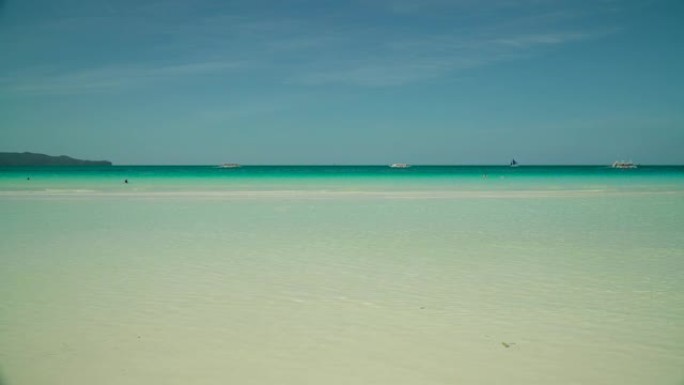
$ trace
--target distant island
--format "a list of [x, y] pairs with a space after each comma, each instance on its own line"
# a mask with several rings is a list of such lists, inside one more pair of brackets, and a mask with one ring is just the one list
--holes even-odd
[[0, 166], [110, 166], [113, 164], [109, 161], [94, 161], [77, 159], [62, 155], [60, 156], [53, 156], [42, 154], [26, 152], [20, 153], [0, 152]]

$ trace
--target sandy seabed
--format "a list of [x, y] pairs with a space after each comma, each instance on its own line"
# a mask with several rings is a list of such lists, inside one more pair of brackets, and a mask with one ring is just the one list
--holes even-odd
[[684, 195], [679, 191], [584, 191], [464, 192], [280, 192], [204, 194], [194, 193], [5, 192], [0, 197], [0, 347], [0, 385], [188, 384], [681, 384], [684, 379], [684, 251]]

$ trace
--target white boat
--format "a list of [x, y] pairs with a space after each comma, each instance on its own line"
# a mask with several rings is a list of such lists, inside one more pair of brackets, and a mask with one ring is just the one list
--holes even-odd
[[237, 168], [241, 167], [241, 165], [236, 163], [225, 163], [217, 167], [220, 168]]
[[389, 166], [389, 167], [394, 168], [407, 168], [412, 167], [408, 164], [404, 163], [394, 163]]
[[616, 161], [612, 163], [612, 168], [625, 169], [634, 169], [638, 166], [631, 161], [626, 162], [624, 161]]

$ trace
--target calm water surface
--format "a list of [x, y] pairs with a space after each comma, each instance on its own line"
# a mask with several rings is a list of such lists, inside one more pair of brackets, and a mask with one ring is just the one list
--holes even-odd
[[682, 384], [684, 377], [684, 167], [644, 167], [634, 170], [616, 170], [604, 167], [414, 167], [406, 170], [383, 167], [246, 167], [240, 168], [123, 166], [107, 168], [0, 168], [0, 384], [351, 384]]

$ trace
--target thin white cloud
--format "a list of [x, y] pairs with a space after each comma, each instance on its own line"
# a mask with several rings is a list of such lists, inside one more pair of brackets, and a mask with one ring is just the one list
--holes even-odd
[[168, 80], [226, 72], [241, 68], [245, 63], [224, 61], [209, 61], [178, 64], [163, 65], [155, 67], [151, 66], [113, 66], [91, 69], [61, 72], [54, 71], [26, 71], [0, 78], [0, 88], [22, 94], [70, 94], [100, 92]]
[[296, 78], [292, 79], [292, 82], [307, 85], [319, 85], [339, 83], [361, 86], [379, 87], [386, 86], [396, 86], [432, 78], [444, 72], [444, 65], [433, 63], [414, 62], [394, 65], [385, 65], [374, 63], [369, 64], [347, 69], [315, 72], [304, 74]]
[[183, 75], [196, 75], [221, 72], [238, 69], [245, 66], [247, 63], [236, 61], [210, 61], [208, 62], [201, 62], [170, 65], [145, 70], [141, 71], [141, 75], [149, 77], [161, 77]]
[[520, 48], [526, 48], [543, 45], [555, 45], [594, 37], [597, 35], [580, 32], [567, 32], [565, 33], [548, 33], [538, 34], [522, 35], [509, 37], [497, 38], [491, 41], [494, 43]]
[[461, 10], [470, 11], [477, 10], [486, 12], [496, 9], [512, 9], [531, 8], [549, 6], [560, 7], [578, 2], [578, 0], [358, 0], [370, 7], [379, 7], [393, 13], [402, 14], [413, 14], [418, 13], [441, 12], [447, 10]]
[[292, 78], [290, 82], [309, 85], [342, 84], [373, 87], [384, 86], [396, 86], [431, 79], [462, 70], [533, 55], [543, 46], [560, 45], [579, 40], [597, 38], [605, 33], [571, 32], [546, 33], [499, 37], [457, 38], [445, 36], [389, 42], [386, 49], [371, 59], [361, 62], [334, 63], [325, 68], [319, 68]]
[[[185, 2], [173, 0], [167, 2], [159, 1], [131, 10], [112, 2], [105, 2], [106, 13], [119, 16], [71, 19], [67, 22], [53, 21], [49, 33], [41, 32], [41, 39], [45, 34], [57, 35], [61, 29], [74, 33], [91, 29], [94, 23], [104, 23], [105, 37], [118, 34], [124, 24], [136, 32], [125, 35], [137, 52], [149, 49], [147, 57], [167, 58], [164, 65], [154, 64], [143, 58], [104, 52], [121, 65], [63, 71], [32, 68], [0, 79], [0, 90], [28, 94], [53, 94], [98, 92], [218, 73], [233, 76], [237, 68], [255, 78], [264, 75], [281, 79], [284, 84], [314, 85], [339, 84], [374, 87], [383, 86], [397, 86], [452, 75], [459, 71], [522, 57], [540, 55], [550, 47], [599, 38], [611, 32], [578, 29], [575, 21], [582, 16], [565, 0], [562, 7], [537, 9], [536, 4], [549, 4], [549, 0], [495, 0], [483, 5], [474, 0], [378, 0], [377, 6], [391, 13], [396, 9], [421, 11], [460, 8], [468, 15], [478, 14], [494, 7], [508, 7], [518, 10], [503, 18], [492, 19], [486, 18], [479, 22], [467, 21], [462, 25], [407, 27], [392, 21], [373, 23], [345, 19], [335, 15], [315, 17], [292, 14], [274, 16], [220, 12], [184, 18], [179, 12], [189, 12]], [[211, 58], [195, 62], [178, 62], [172, 58]], [[375, 6], [368, 0], [355, 0], [367, 7]], [[147, 20], [140, 15], [160, 15]], [[124, 20], [135, 23], [118, 23]]]

